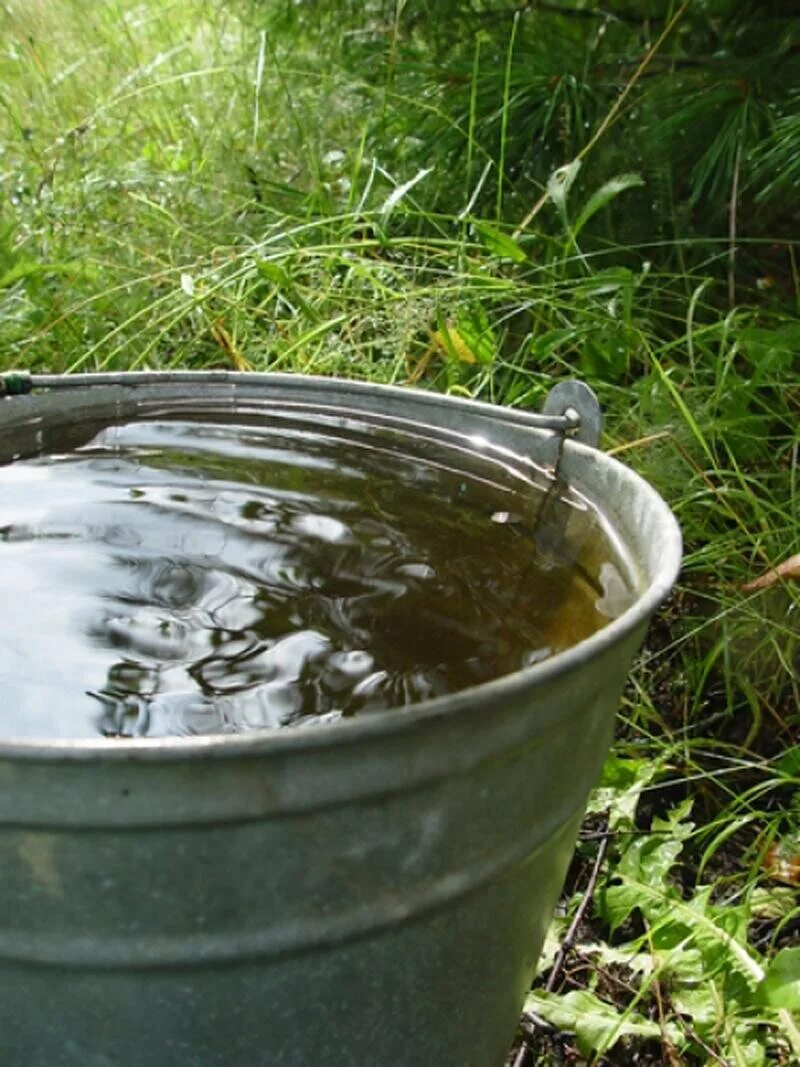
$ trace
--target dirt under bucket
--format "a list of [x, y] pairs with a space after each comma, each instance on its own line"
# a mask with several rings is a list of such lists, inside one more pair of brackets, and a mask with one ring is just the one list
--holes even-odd
[[[581, 389], [555, 394], [541, 416], [410, 390], [310, 378], [209, 372], [9, 378], [0, 408], [0, 474], [4, 476], [0, 562], [17, 583], [0, 632], [0, 991], [0, 1057], [4, 1063], [74, 1067], [222, 1065], [501, 1067], [562, 881], [587, 800], [609, 747], [619, 694], [649, 618], [676, 579], [681, 535], [666, 505], [639, 476], [568, 432], [597, 441]], [[548, 625], [538, 647], [525, 601], [502, 601], [481, 545], [497, 526], [497, 560], [526, 589], [526, 551], [542, 563]], [[570, 570], [603, 618], [584, 631], [563, 624], [577, 613], [553, 578]], [[394, 516], [423, 495], [415, 530], [452, 523], [429, 557]], [[248, 440], [244, 475], [230, 476], [230, 429]], [[431, 613], [424, 584], [436, 570], [448, 574], [447, 595]], [[404, 643], [415, 648], [426, 669], [410, 672], [392, 658]], [[82, 584], [84, 547], [95, 538], [99, 561]], [[314, 440], [296, 463], [275, 445]], [[254, 572], [268, 574], [281, 594], [268, 603]], [[89, 476], [87, 497], [74, 490], [76, 470]], [[310, 545], [313, 567], [298, 564], [298, 545]], [[169, 514], [169, 532], [150, 521]]]

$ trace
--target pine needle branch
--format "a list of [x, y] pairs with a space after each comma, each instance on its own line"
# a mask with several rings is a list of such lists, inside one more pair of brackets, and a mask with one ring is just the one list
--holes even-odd
[[[646, 70], [675, 26], [688, 8], [690, 0], [685, 0], [666, 25], [658, 38], [645, 55], [641, 62], [605, 117], [589, 140], [578, 153], [573, 162], [580, 162], [586, 157], [618, 117], [627, 98]], [[533, 220], [549, 200], [550, 194], [547, 188], [513, 233], [513, 238], [517, 239]]]

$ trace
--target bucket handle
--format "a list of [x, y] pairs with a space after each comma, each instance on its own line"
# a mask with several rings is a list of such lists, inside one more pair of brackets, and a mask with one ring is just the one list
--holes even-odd
[[[599, 402], [593, 390], [581, 380], [567, 380], [557, 383], [548, 393], [540, 414], [513, 408], [503, 408], [503, 419], [538, 428], [558, 431], [563, 438], [570, 437], [591, 447], [598, 447], [602, 430], [603, 418]], [[0, 374], [0, 398], [28, 395], [35, 389], [56, 390], [94, 386], [129, 386], [137, 383], [172, 382], [183, 380], [231, 383], [250, 376], [223, 370], [218, 371], [163, 372], [68, 374], [35, 374], [25, 371], [11, 371]], [[497, 407], [475, 400], [474, 409], [482, 409], [491, 417], [497, 418]]]
[[[596, 395], [586, 383], [578, 380], [567, 380], [558, 383], [549, 391], [540, 413], [500, 406], [471, 400], [471, 413], [494, 424], [511, 422], [526, 428], [551, 431], [554, 454], [549, 465], [535, 464], [546, 477], [546, 487], [533, 522], [533, 532], [544, 556], [563, 563], [569, 510], [558, 506], [558, 501], [564, 499], [568, 486], [562, 472], [565, 441], [569, 438], [593, 448], [598, 448], [603, 422], [602, 412]], [[55, 392], [101, 386], [128, 389], [141, 385], [193, 383], [211, 383], [227, 387], [246, 386], [255, 379], [262, 384], [265, 375], [224, 370], [206, 371], [161, 371], [64, 374], [32, 374], [26, 371], [11, 371], [0, 374], [0, 399], [26, 396], [39, 389]], [[441, 414], [456, 400], [445, 395], [415, 391], [418, 398], [432, 413], [435, 408]], [[447, 432], [453, 432], [445, 416], [444, 424], [436, 417], [433, 422]], [[285, 385], [293, 376], [273, 375]], [[355, 388], [357, 383], [340, 383]], [[387, 393], [398, 391], [388, 386]]]

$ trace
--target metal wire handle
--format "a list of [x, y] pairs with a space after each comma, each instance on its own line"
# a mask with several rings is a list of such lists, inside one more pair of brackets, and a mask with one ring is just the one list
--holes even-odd
[[[149, 385], [159, 383], [200, 382], [236, 385], [263, 382], [263, 375], [223, 370], [208, 371], [179, 371], [114, 372], [69, 374], [35, 374], [25, 371], [10, 371], [0, 375], [0, 398], [23, 396], [39, 390], [53, 391], [76, 389], [98, 386], [124, 386]], [[589, 386], [580, 381], [565, 381], [557, 384], [549, 393], [539, 414], [512, 408], [503, 408], [503, 420], [560, 433], [564, 438], [568, 436], [592, 447], [598, 447], [602, 425], [602, 413], [596, 396]], [[473, 406], [490, 417], [497, 417], [497, 406], [475, 401]]]

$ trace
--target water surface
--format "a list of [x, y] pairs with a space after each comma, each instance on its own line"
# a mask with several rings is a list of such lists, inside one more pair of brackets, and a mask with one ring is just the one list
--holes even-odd
[[578, 498], [545, 497], [527, 471], [489, 453], [472, 455], [375, 428], [345, 429], [286, 418], [252, 425], [215, 421], [145, 420], [100, 429], [83, 447], [0, 466], [0, 563], [4, 577], [0, 619], [0, 737], [116, 737], [200, 734], [306, 724], [415, 703], [480, 683], [539, 661], [592, 634], [631, 601], [622, 569], [591, 512]]

